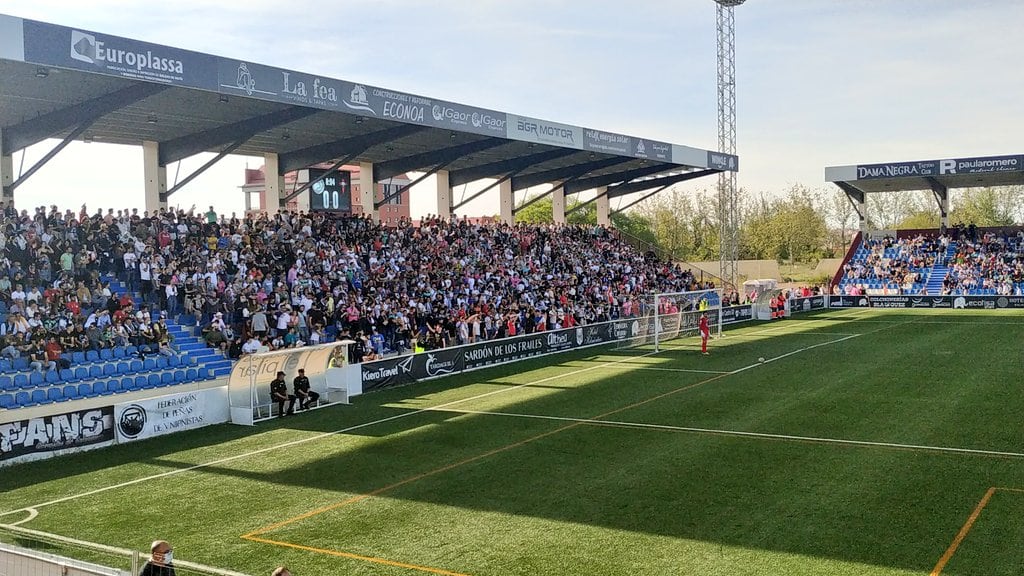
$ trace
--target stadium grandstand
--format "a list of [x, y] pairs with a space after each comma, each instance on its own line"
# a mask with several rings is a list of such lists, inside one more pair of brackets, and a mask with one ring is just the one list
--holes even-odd
[[141, 215], [111, 208], [90, 213], [41, 207], [32, 212], [5, 207], [2, 226], [6, 255], [0, 262], [0, 331], [4, 344], [0, 361], [0, 407], [17, 408], [217, 378], [229, 374], [231, 362], [246, 354], [352, 339], [351, 363], [399, 354], [640, 316], [645, 313], [646, 294], [714, 288], [713, 281], [701, 281], [692, 271], [635, 250], [604, 227], [485, 224], [436, 218], [389, 227], [365, 218], [316, 213], [236, 218], [171, 210]]
[[[859, 216], [861, 229], [832, 281], [833, 293], [852, 296], [869, 295], [972, 296], [1024, 296], [1024, 257], [1022, 253], [1024, 228], [979, 228], [973, 225], [949, 226], [949, 191], [958, 188], [1012, 186], [1024, 183], [1024, 155], [1002, 156], [962, 158], [831, 167], [825, 169], [826, 180], [834, 183], [844, 192]], [[932, 191], [940, 215], [940, 229], [932, 230], [870, 231], [868, 227], [867, 195], [918, 190]]]

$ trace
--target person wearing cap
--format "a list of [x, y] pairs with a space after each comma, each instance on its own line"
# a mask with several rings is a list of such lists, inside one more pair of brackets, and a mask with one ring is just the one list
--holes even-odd
[[308, 410], [311, 403], [317, 402], [320, 396], [317, 392], [311, 390], [309, 380], [304, 371], [304, 368], [298, 368], [298, 374], [293, 381], [293, 401], [298, 398], [300, 410]]
[[[287, 387], [285, 381], [285, 372], [278, 371], [275, 378], [270, 384], [271, 398], [272, 402], [277, 402], [278, 406], [278, 417], [282, 417], [293, 414], [294, 405], [296, 396], [287, 394]], [[287, 400], [289, 403], [288, 410], [285, 412], [284, 405]]]
[[152, 543], [151, 548], [151, 558], [143, 567], [139, 573], [139, 576], [177, 576], [173, 564], [173, 549], [168, 542], [161, 540], [157, 540]]

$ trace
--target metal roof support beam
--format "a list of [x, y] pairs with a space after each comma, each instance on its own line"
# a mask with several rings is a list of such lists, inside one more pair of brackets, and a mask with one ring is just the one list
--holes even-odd
[[[456, 210], [467, 204], [487, 192], [499, 186], [503, 183], [511, 179], [515, 173], [509, 173], [487, 186], [483, 189], [475, 193], [452, 207], [453, 210]], [[449, 173], [449, 180], [451, 177], [451, 173]]]
[[941, 183], [933, 177], [926, 177], [925, 179], [929, 184], [938, 205], [940, 212], [940, 223], [943, 228], [948, 227], [949, 200], [948, 193], [948, 187]]
[[287, 202], [298, 196], [300, 194], [328, 176], [332, 172], [336, 170], [340, 167], [352, 161], [357, 157], [359, 153], [351, 154], [334, 163], [320, 176], [311, 180], [299, 187], [289, 194], [281, 199], [281, 207], [287, 206]]
[[859, 219], [859, 226], [862, 233], [868, 232], [866, 198], [865, 192], [857, 188], [848, 182], [839, 181], [834, 183], [838, 187], [844, 191], [848, 200], [858, 215]]
[[608, 189], [608, 198], [615, 198], [637, 192], [641, 192], [666, 184], [670, 185], [706, 176], [717, 174], [721, 170], [708, 169], [702, 170], [658, 178], [625, 183]]
[[509, 144], [513, 141], [495, 138], [488, 138], [446, 148], [381, 162], [375, 165], [376, 178], [383, 180], [408, 172], [443, 163], [447, 165], [467, 155]]
[[574, 213], [599, 200], [600, 198], [608, 196], [608, 191], [606, 187], [605, 190], [596, 195], [594, 198], [575, 204], [573, 207], [566, 211], [566, 217]]
[[[568, 179], [556, 185], [550, 190], [535, 197], [530, 199], [520, 206], [514, 208], [513, 213], [518, 212], [548, 196], [553, 194], [556, 190], [562, 189], [573, 180], [572, 179]], [[514, 184], [513, 186], [513, 195], [515, 191]]]
[[[422, 182], [431, 176], [444, 169], [452, 161], [446, 161], [435, 166], [415, 180], [393, 192], [385, 196], [378, 202], [374, 202], [374, 210], [378, 209], [403, 193], [409, 190], [414, 186]], [[375, 165], [375, 178], [379, 177]]]
[[22, 184], [33, 175], [75, 139], [83, 133], [92, 123], [92, 120], [81, 124], [73, 130], [59, 143], [18, 178], [9, 185], [4, 188], [4, 195], [9, 196], [16, 188]]
[[635, 160], [634, 158], [618, 157], [613, 157], [576, 165], [539, 172], [513, 178], [512, 183], [513, 190], [517, 191], [558, 180], [573, 179], [574, 180], [588, 173]]
[[280, 155], [280, 170], [282, 174], [310, 166], [323, 161], [344, 155], [361, 154], [373, 146], [400, 139], [425, 130], [425, 127], [409, 125], [400, 125], [391, 128], [309, 147]]
[[578, 180], [571, 185], [566, 187], [566, 194], [574, 194], [583, 191], [616, 184], [629, 182], [634, 179], [653, 175], [673, 168], [662, 164], [647, 166], [636, 169]]
[[210, 160], [177, 183], [161, 195], [161, 201], [166, 202], [171, 195], [185, 186], [225, 157], [229, 155], [242, 145], [248, 138], [238, 140], [232, 143]]
[[68, 107], [50, 112], [5, 129], [5, 136], [0, 154], [7, 155], [52, 137], [72, 127], [88, 127], [97, 120], [113, 112], [165, 90], [167, 86], [148, 83], [139, 83]]
[[449, 172], [449, 179], [451, 186], [458, 186], [484, 178], [493, 177], [497, 174], [510, 173], [518, 173], [533, 166], [582, 152], [577, 150], [561, 148], [529, 155], [490, 163]]
[[627, 209], [663, 191], [672, 185], [672, 183], [666, 183], [649, 193], [644, 195], [638, 199], [629, 203], [625, 206], [623, 206], [615, 210], [611, 211], [611, 214], [616, 214], [621, 213]]
[[210, 130], [180, 137], [160, 143], [160, 164], [164, 166], [199, 153], [215, 149], [239, 141], [245, 142], [257, 134], [316, 114], [318, 110], [302, 107], [291, 107], [285, 109], [214, 128]]

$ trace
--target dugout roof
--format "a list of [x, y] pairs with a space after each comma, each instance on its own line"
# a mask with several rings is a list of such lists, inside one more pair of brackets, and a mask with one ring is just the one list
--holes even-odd
[[0, 155], [5, 156], [48, 138], [137, 145], [146, 140], [160, 143], [160, 164], [165, 165], [200, 152], [250, 154], [279, 153], [282, 173], [327, 161], [374, 162], [377, 181], [412, 170], [448, 169], [451, 186], [487, 177], [510, 177], [516, 190], [539, 184], [567, 180], [566, 194], [609, 185], [608, 196], [624, 195], [728, 170], [738, 170], [738, 156], [650, 139], [546, 121], [357, 83], [9, 16], [0, 14]]

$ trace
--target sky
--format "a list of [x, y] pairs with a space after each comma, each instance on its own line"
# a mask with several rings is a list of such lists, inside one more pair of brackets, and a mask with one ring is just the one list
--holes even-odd
[[[55, 0], [0, 0], [1, 13], [256, 62], [534, 117], [708, 149], [717, 149], [715, 3], [711, 0], [643, 0], [627, 3], [611, 0], [332, 0], [249, 0], [245, 2], [101, 0], [78, 2]], [[1024, 2], [985, 0], [750, 0], [736, 10], [737, 146], [741, 161], [739, 186], [753, 193], [782, 194], [795, 184], [824, 189], [823, 167], [832, 165], [1020, 153], [1019, 135], [1024, 133], [1024, 78], [1022, 74]], [[141, 148], [75, 142], [16, 191], [19, 206], [47, 204], [143, 207]], [[229, 157], [172, 197], [171, 202], [185, 208], [194, 203], [228, 213], [243, 210], [242, 168], [262, 165], [262, 158]], [[204, 155], [168, 167], [169, 186], [207, 160]], [[496, 192], [466, 207], [470, 215], [497, 213]], [[413, 190], [413, 215], [433, 211], [432, 193]], [[52, 141], [28, 149], [24, 161], [25, 169], [52, 147]], [[709, 178], [679, 188], [692, 190], [715, 185]], [[452, 192], [456, 200], [468, 192], [460, 187]], [[22, 163], [21, 154], [14, 155], [15, 172]]]

